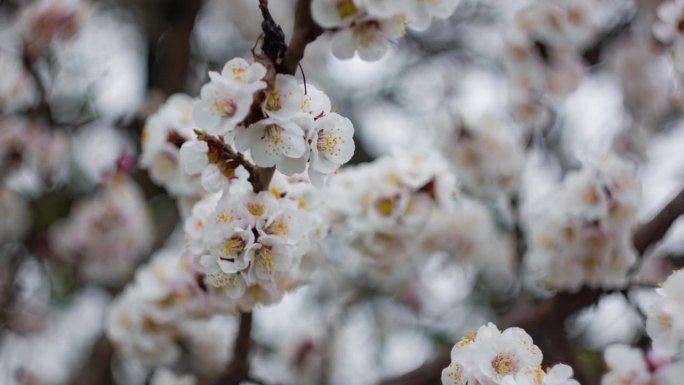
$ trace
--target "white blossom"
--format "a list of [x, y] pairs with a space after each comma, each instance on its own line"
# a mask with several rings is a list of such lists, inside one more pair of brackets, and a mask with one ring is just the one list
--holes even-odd
[[213, 134], [225, 134], [233, 129], [247, 117], [254, 100], [254, 93], [266, 87], [266, 83], [261, 80], [266, 73], [266, 69], [259, 62], [248, 65], [244, 59], [237, 58], [228, 62], [221, 73], [209, 72], [210, 82], [204, 85], [201, 90], [201, 100], [195, 103], [192, 113], [193, 122], [201, 129]]
[[351, 59], [356, 52], [361, 59], [368, 61], [376, 61], [384, 57], [390, 47], [390, 43], [394, 42], [406, 33], [406, 22], [404, 17], [397, 16], [390, 19], [361, 21], [349, 29], [344, 29], [335, 33], [332, 38], [331, 49], [336, 56], [341, 59]]
[[529, 279], [548, 288], [560, 290], [577, 290], [584, 285], [592, 287], [622, 287], [626, 282], [628, 271], [636, 261], [636, 253], [632, 245], [631, 236], [641, 195], [641, 189], [634, 167], [629, 163], [612, 156], [607, 156], [567, 176], [559, 188], [546, 196], [525, 206], [523, 215], [528, 231], [528, 252], [524, 258]]
[[289, 75], [277, 74], [273, 86], [266, 90], [266, 96], [262, 106], [264, 113], [269, 117], [281, 120], [286, 120], [292, 118], [298, 114], [304, 97], [303, 91], [297, 83], [296, 77]]
[[50, 231], [51, 245], [58, 257], [75, 267], [84, 279], [107, 285], [117, 285], [130, 275], [137, 262], [148, 252], [153, 240], [152, 223], [140, 190], [133, 182], [122, 176], [116, 175], [107, 182], [104, 189], [97, 196], [85, 199], [75, 204], [68, 219], [56, 224]]
[[355, 147], [353, 138], [354, 130], [351, 122], [347, 119], [335, 113], [329, 113], [316, 120], [314, 128], [312, 129], [308, 140], [311, 145], [311, 153], [309, 175], [313, 178], [333, 173], [341, 166], [350, 160], [354, 153]]
[[150, 385], [197, 385], [197, 379], [193, 375], [189, 374], [182, 375], [178, 375], [165, 368], [161, 368], [156, 370], [153, 375], [150, 381]]
[[655, 349], [669, 355], [673, 355], [681, 351], [684, 340], [684, 294], [684, 270], [679, 270], [670, 275], [660, 288], [655, 290], [658, 295], [658, 299], [647, 312], [647, 316], [646, 330], [649, 336], [653, 341], [653, 345]]
[[541, 368], [542, 358], [542, 353], [529, 336], [523, 329], [512, 327], [501, 332], [493, 323], [480, 327], [476, 333], [471, 332], [453, 347], [451, 354], [451, 364], [442, 371], [442, 385], [465, 385], [475, 383], [487, 385], [578, 385], [577, 381], [570, 379], [572, 375], [572, 369], [566, 365], [560, 364], [556, 365], [547, 372]]
[[244, 129], [238, 129], [235, 135], [235, 142], [238, 150], [245, 151], [249, 149], [252, 158], [257, 166], [264, 167], [276, 166], [282, 173], [291, 174], [304, 171], [307, 161], [303, 158], [306, 148], [303, 128], [293, 120], [283, 121], [271, 118], [259, 121]]
[[422, 242], [425, 236], [425, 227], [434, 212], [440, 209], [449, 209], [455, 192], [455, 179], [444, 160], [435, 154], [420, 154], [398, 153], [391, 157], [381, 158], [370, 164], [343, 169], [331, 179], [324, 193], [325, 202], [329, 207], [333, 236], [340, 237], [353, 249], [343, 252], [356, 252], [364, 259], [362, 276], [369, 276], [386, 289], [393, 290], [410, 274], [411, 261], [426, 253]]
[[[204, 274], [204, 280], [214, 298], [238, 305], [244, 309], [249, 309], [257, 303], [269, 303], [277, 300], [288, 287], [301, 260], [321, 234], [316, 235], [316, 222], [306, 207], [306, 202], [295, 196], [289, 196], [287, 191], [274, 190], [256, 194], [250, 191], [242, 194], [227, 194], [220, 198], [212, 212], [201, 219], [189, 219], [185, 227], [193, 227], [192, 223], [201, 224], [194, 227], [202, 233], [201, 246], [195, 234], [192, 249]], [[197, 217], [202, 216], [197, 205]]]
[[193, 99], [183, 94], [176, 94], [171, 96], [159, 110], [147, 119], [141, 138], [142, 152], [140, 159], [141, 167], [149, 170], [150, 178], [155, 182], [165, 187], [172, 195], [198, 195], [199, 181], [180, 166], [180, 148], [186, 142], [194, 138], [192, 118], [191, 119]]
[[625, 345], [612, 345], [607, 348], [604, 353], [604, 358], [609, 371], [603, 375], [601, 385], [674, 385], [681, 382], [681, 376], [684, 375], [684, 362], [680, 361], [672, 361], [655, 356], [653, 351], [645, 355], [639, 348], [632, 347]]
[[22, 64], [20, 58], [4, 52], [0, 57], [0, 72], [4, 74], [3, 78], [0, 82], [0, 110], [3, 114], [10, 113], [34, 104], [37, 96], [35, 84], [29, 73], [25, 69]]
[[406, 33], [406, 26], [410, 24], [414, 29], [423, 30], [429, 26], [433, 18], [445, 19], [451, 16], [459, 4], [459, 0], [438, 0], [434, 1], [414, 0], [395, 1], [385, 0], [314, 0], [312, 4], [312, 16], [317, 23], [332, 34], [332, 52], [341, 59], [347, 59], [352, 58], [356, 52], [361, 59], [368, 61], [376, 61], [385, 56], [390, 45]]

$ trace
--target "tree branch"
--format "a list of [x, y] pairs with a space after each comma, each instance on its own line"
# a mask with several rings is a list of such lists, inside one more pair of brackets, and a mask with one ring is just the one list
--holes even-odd
[[113, 346], [104, 333], [97, 341], [93, 347], [90, 355], [80, 371], [72, 380], [71, 385], [89, 385], [93, 384], [104, 385], [114, 385], [115, 383], [112, 376], [111, 363], [114, 352]]
[[313, 20], [311, 13], [311, 0], [297, 0], [295, 12], [295, 21], [293, 33], [287, 50], [285, 56], [282, 68], [282, 72], [288, 74], [294, 74], [304, 54], [307, 45], [312, 42], [323, 33], [323, 29]]
[[684, 214], [684, 188], [669, 203], [648, 222], [639, 227], [635, 233], [633, 238], [634, 246], [641, 255], [652, 245], [658, 242], [665, 236], [673, 222], [681, 215]]
[[249, 353], [251, 349], [252, 312], [249, 313], [242, 313], [240, 317], [240, 322], [238, 334], [236, 338], [233, 353], [233, 358], [227, 370], [215, 383], [215, 385], [238, 385], [242, 382], [250, 379], [249, 372], [250, 368], [249, 357]]

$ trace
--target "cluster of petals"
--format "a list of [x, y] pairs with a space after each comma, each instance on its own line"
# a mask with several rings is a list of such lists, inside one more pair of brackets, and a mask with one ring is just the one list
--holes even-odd
[[451, 209], [435, 211], [426, 226], [426, 231], [424, 243], [426, 250], [438, 253], [445, 253], [455, 262], [472, 266], [484, 273], [485, 278], [489, 278], [491, 284], [500, 284], [504, 286], [513, 279], [512, 274], [513, 269], [512, 240], [504, 235], [497, 227], [491, 212], [483, 203], [465, 196], [459, 196]]
[[669, 0], [661, 3], [657, 10], [657, 19], [652, 26], [653, 35], [661, 42], [668, 45], [672, 58], [675, 71], [679, 78], [681, 88], [681, 83], [684, 76], [684, 1], [680, 0]]
[[471, 384], [494, 385], [580, 385], [577, 381], [572, 379], [572, 368], [563, 364], [558, 364], [544, 371], [541, 367], [543, 356], [541, 351], [533, 342], [532, 338], [522, 329], [514, 327], [501, 331], [494, 324], [490, 323], [479, 328], [476, 333], [471, 332], [452, 348], [450, 365], [442, 371], [442, 385], [466, 385]]
[[90, 2], [86, 0], [39, 0], [24, 9], [21, 15], [21, 22], [25, 48], [29, 56], [34, 57], [41, 55], [55, 38], [69, 38], [77, 33], [90, 12], [91, 6]]
[[0, 111], [2, 114], [13, 112], [32, 105], [36, 102], [36, 89], [34, 81], [30, 74], [24, 67], [18, 55], [11, 55], [7, 53], [3, 53], [0, 57], [0, 70], [5, 76], [0, 83]]
[[[228, 62], [221, 73], [209, 72], [210, 82], [201, 88], [201, 98], [193, 107], [192, 117], [197, 127], [210, 135], [217, 135], [231, 151], [248, 152], [256, 167], [275, 167], [284, 174], [291, 175], [307, 171], [312, 181], [317, 184], [351, 159], [355, 148], [353, 138], [354, 128], [349, 120], [333, 111], [329, 98], [321, 91], [311, 85], [301, 84], [291, 75], [267, 73], [266, 67], [259, 63], [248, 63], [245, 59], [237, 58]], [[190, 148], [181, 152], [193, 153], [194, 172], [202, 167], [200, 162], [210, 149], [199, 139], [183, 145]]]
[[586, 285], [593, 288], [620, 288], [626, 283], [628, 271], [636, 260], [636, 252], [632, 245], [632, 232], [641, 198], [641, 186], [637, 178], [635, 167], [630, 163], [617, 157], [607, 156], [585, 166], [580, 170], [568, 174], [559, 187], [537, 200], [531, 202], [522, 210], [528, 231], [528, 251], [525, 257], [526, 272], [531, 281], [549, 289], [575, 291]]
[[129, 359], [134, 359], [149, 367], [153, 367], [173, 364], [182, 355], [179, 341], [183, 338], [184, 324], [194, 319], [204, 319], [209, 313], [209, 304], [196, 278], [196, 274], [188, 257], [173, 249], [162, 249], [153, 255], [149, 263], [137, 270], [134, 281], [126, 287], [110, 307], [106, 325], [107, 335], [119, 353]]
[[41, 124], [33, 123], [23, 119], [8, 117], [0, 121], [0, 179], [4, 179], [8, 186], [29, 194], [37, 194], [46, 189], [51, 189], [65, 182], [69, 174], [69, 138], [65, 132], [51, 129]]
[[438, 143], [442, 152], [452, 166], [455, 172], [459, 177], [459, 183], [462, 189], [474, 195], [489, 198], [496, 198], [501, 195], [512, 195], [518, 190], [525, 159], [525, 154], [521, 142], [516, 136], [513, 127], [502, 120], [493, 118], [486, 118], [474, 124], [451, 125], [449, 132]]
[[372, 163], [346, 168], [330, 180], [330, 184], [324, 193], [329, 210], [332, 232], [349, 239], [349, 243], [378, 270], [391, 275], [397, 274], [408, 265], [405, 260], [422, 253], [426, 226], [433, 213], [439, 208], [446, 209], [451, 206], [455, 189], [455, 178], [445, 160], [436, 154], [418, 154], [398, 153], [392, 156], [380, 158]]
[[153, 241], [153, 231], [152, 222], [146, 206], [143, 194], [137, 185], [122, 175], [116, 175], [107, 181], [103, 189], [96, 196], [78, 201], [67, 218], [56, 224], [50, 229], [50, 239], [51, 245], [58, 258], [75, 267], [83, 280], [115, 286], [125, 281], [132, 273], [136, 265], [149, 251]]
[[172, 196], [195, 196], [200, 194], [198, 176], [188, 174], [180, 165], [180, 149], [183, 144], [196, 136], [193, 131], [195, 127], [192, 120], [192, 109], [195, 99], [183, 94], [174, 94], [155, 113], [148, 117], [141, 136], [142, 152], [139, 161], [141, 168], [148, 170], [151, 180], [164, 187]]
[[391, 43], [405, 34], [407, 25], [419, 30], [423, 30], [428, 28], [433, 18], [445, 19], [451, 16], [459, 4], [459, 0], [436, 0], [432, 1], [412, 0], [314, 0], [312, 4], [312, 15], [316, 23], [324, 29], [329, 31], [333, 36], [331, 44], [333, 52], [338, 58], [345, 59], [352, 58], [356, 52], [362, 60], [375, 61], [381, 59], [386, 53]]
[[649, 336], [652, 340], [654, 349], [659, 352], [670, 355], [681, 353], [684, 346], [684, 270], [678, 270], [670, 275], [660, 288], [655, 290], [658, 295], [657, 299], [647, 310], [647, 318], [646, 329]]
[[584, 72], [584, 64], [581, 56], [582, 50], [595, 39], [601, 25], [596, 18], [598, 2], [594, 0], [567, 0], [550, 2], [538, 0], [523, 8], [516, 16], [515, 21], [506, 32], [505, 37], [504, 62], [508, 75], [510, 87], [510, 103], [515, 117], [523, 124], [533, 129], [542, 129], [550, 123], [552, 106], [576, 88]]
[[186, 221], [185, 227], [188, 246], [203, 275], [203, 280], [212, 297], [224, 302], [227, 307], [238, 305], [242, 310], [248, 310], [258, 303], [267, 304], [279, 300], [286, 289], [293, 285], [296, 271], [303, 257], [324, 233], [322, 221], [311, 210], [309, 197], [299, 192], [289, 190], [287, 181], [280, 188], [275, 185], [269, 190], [256, 193], [247, 190], [241, 193], [209, 196], [196, 204], [191, 215]]
[[193, 375], [187, 374], [180, 375], [173, 372], [165, 368], [161, 368], [156, 370], [154, 374], [150, 380], [150, 385], [197, 385], [197, 379]]
[[666, 357], [660, 356], [656, 353], [652, 351], [646, 355], [638, 348], [619, 344], [609, 346], [604, 352], [604, 358], [608, 371], [602, 378], [601, 385], [675, 385], [681, 383], [682, 376], [684, 376], [684, 362], [678, 361], [673, 361]]

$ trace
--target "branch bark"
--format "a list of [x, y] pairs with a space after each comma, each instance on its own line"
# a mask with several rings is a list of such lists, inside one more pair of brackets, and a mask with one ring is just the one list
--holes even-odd
[[91, 353], [88, 359], [71, 383], [71, 385], [90, 385], [94, 384], [103, 385], [114, 385], [115, 383], [111, 373], [111, 362], [113, 357], [114, 351], [113, 347], [105, 334], [103, 334], [94, 345]]
[[680, 215], [684, 214], [684, 188], [669, 203], [648, 222], [639, 227], [634, 236], [634, 245], [638, 252], [643, 255], [648, 248], [659, 241], [665, 236], [672, 224]]
[[241, 314], [238, 334], [235, 343], [233, 351], [233, 358], [227, 370], [215, 383], [215, 385], [238, 385], [242, 382], [248, 380], [250, 367], [249, 358], [249, 353], [251, 349], [252, 312]]
[[307, 45], [312, 42], [323, 33], [323, 29], [313, 20], [311, 13], [311, 0], [297, 0], [296, 8], [294, 29], [285, 57], [283, 64], [283, 73], [290, 74], [294, 74], [300, 62], [304, 56], [305, 50]]

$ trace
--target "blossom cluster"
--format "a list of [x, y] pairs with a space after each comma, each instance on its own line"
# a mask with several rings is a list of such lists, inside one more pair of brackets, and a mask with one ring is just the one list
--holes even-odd
[[334, 54], [341, 59], [349, 59], [357, 52], [361, 59], [368, 61], [375, 61], [381, 59], [386, 53], [391, 43], [405, 34], [407, 25], [419, 30], [423, 30], [428, 28], [433, 18], [445, 19], [451, 16], [459, 4], [459, 0], [440, 0], [432, 1], [410, 0], [405, 1], [383, 0], [314, 0], [311, 5], [313, 19], [318, 25], [332, 33], [331, 47]]
[[448, 161], [459, 178], [459, 182], [463, 190], [477, 196], [494, 199], [501, 195], [512, 195], [518, 190], [525, 159], [525, 154], [520, 140], [516, 137], [514, 128], [503, 120], [490, 117], [471, 124], [463, 123], [454, 125], [451, 120], [447, 132], [440, 136], [437, 145]]
[[187, 174], [180, 166], [180, 148], [185, 142], [194, 138], [194, 125], [192, 121], [192, 107], [195, 99], [183, 94], [175, 94], [170, 97], [158, 110], [147, 119], [141, 138], [142, 148], [140, 163], [141, 168], [148, 170], [151, 180], [164, 187], [171, 195], [180, 197], [191, 196], [199, 196], [201, 192], [198, 178]]
[[159, 251], [152, 258], [150, 263], [137, 271], [134, 282], [128, 285], [111, 307], [107, 322], [107, 332], [110, 339], [120, 353], [129, 358], [135, 358], [145, 365], [153, 366], [170, 364], [178, 358], [181, 352], [175, 341], [179, 328], [178, 321], [186, 316], [186, 308], [191, 300], [198, 298], [193, 292], [200, 292], [188, 263], [174, 255], [173, 251]]
[[681, 352], [684, 345], [684, 270], [678, 270], [669, 276], [660, 288], [656, 289], [658, 298], [647, 311], [647, 318], [646, 329], [649, 336], [653, 341], [653, 346], [656, 350], [669, 355], [674, 355]]
[[545, 371], [541, 367], [543, 355], [541, 351], [533, 342], [532, 338], [522, 329], [514, 327], [501, 331], [493, 323], [480, 327], [476, 333], [471, 332], [453, 347], [451, 354], [451, 364], [442, 371], [442, 385], [464, 385], [471, 384], [494, 385], [580, 385], [577, 381], [571, 378], [573, 373], [572, 368], [563, 364], [558, 364]]
[[684, 375], [684, 362], [678, 361], [672, 361], [666, 357], [659, 356], [655, 353], [651, 352], [645, 357], [643, 352], [639, 349], [624, 345], [612, 345], [607, 348], [604, 353], [604, 358], [608, 368], [608, 372], [603, 376], [601, 385], [675, 385], [681, 383], [682, 376]]
[[36, 195], [44, 191], [58, 186], [65, 182], [68, 176], [68, 159], [70, 147], [68, 136], [62, 131], [51, 129], [44, 125], [19, 118], [8, 117], [0, 121], [0, 179], [4, 179], [8, 186], [14, 189], [30, 195]]
[[675, 72], [679, 78], [679, 92], [682, 93], [682, 82], [684, 79], [684, 37], [682, 34], [682, 27], [684, 20], [684, 1], [680, 0], [669, 0], [661, 3], [657, 10], [657, 19], [654, 23], [652, 28], [653, 34], [660, 42], [669, 46]]
[[72, 209], [69, 217], [54, 225], [50, 231], [50, 243], [53, 251], [59, 259], [76, 268], [81, 279], [115, 287], [126, 281], [132, 274], [137, 264], [151, 249], [153, 238], [152, 223], [141, 191], [137, 185], [123, 175], [116, 175], [106, 181], [104, 188], [96, 196], [79, 201]]
[[543, 129], [550, 123], [552, 106], [576, 88], [584, 72], [584, 66], [581, 53], [595, 38], [601, 27], [597, 17], [597, 0], [569, 0], [550, 2], [538, 0], [519, 11], [505, 36], [504, 63], [508, 74], [510, 87], [510, 102], [514, 115], [522, 124], [533, 129]]
[[0, 71], [8, 77], [0, 83], [0, 112], [5, 113], [9, 113], [35, 104], [36, 94], [35, 84], [29, 73], [23, 66], [19, 58], [6, 54], [0, 55]]
[[558, 188], [526, 207], [523, 214], [527, 226], [528, 251], [525, 257], [525, 268], [531, 281], [550, 289], [575, 291], [584, 285], [595, 288], [618, 288], [626, 283], [628, 271], [636, 260], [636, 253], [632, 245], [632, 232], [641, 196], [641, 188], [633, 165], [616, 157], [603, 157], [593, 164], [587, 164], [581, 170], [569, 173]]
[[24, 39], [26, 52], [30, 57], [34, 58], [43, 54], [53, 40], [57, 38], [68, 38], [76, 34], [82, 25], [90, 10], [91, 5], [89, 1], [85, 0], [63, 0], [59, 1], [49, 0], [39, 0], [24, 9], [21, 15], [22, 34]]
[[[227, 62], [221, 73], [209, 72], [210, 81], [201, 88], [201, 99], [193, 105], [192, 117], [195, 124], [210, 135], [218, 135], [218, 140], [225, 144], [228, 151], [249, 152], [252, 161], [258, 167], [274, 167], [284, 174], [291, 175], [307, 171], [312, 181], [317, 184], [352, 158], [354, 150], [353, 125], [349, 120], [333, 111], [329, 98], [323, 92], [308, 84], [299, 84], [296, 78], [290, 75], [269, 73], [264, 65], [258, 62], [250, 63], [240, 57]], [[201, 138], [186, 142], [181, 148], [181, 154], [191, 154], [189, 173], [216, 173], [216, 169], [228, 176], [234, 172], [237, 166], [227, 163], [215, 147]]]
[[424, 255], [425, 251], [422, 242], [425, 238], [425, 228], [436, 209], [447, 209], [451, 207], [455, 188], [455, 178], [444, 159], [435, 154], [397, 154], [390, 157], [380, 158], [372, 163], [346, 168], [332, 178], [325, 192], [333, 232], [343, 238], [369, 263], [366, 274], [377, 274], [390, 280], [386, 283], [391, 285], [401, 280], [411, 265], [410, 261], [417, 255]]
[[425, 228], [425, 238], [423, 242], [426, 251], [431, 251], [437, 253], [445, 253], [454, 261], [463, 265], [469, 265], [474, 267], [482, 274], [489, 286], [496, 287], [509, 288], [508, 284], [513, 281], [513, 241], [498, 229], [490, 211], [485, 205], [474, 199], [460, 195], [450, 210], [436, 210], [432, 215]]
[[296, 271], [302, 259], [325, 233], [325, 223], [316, 211], [315, 195], [304, 178], [279, 175], [270, 190], [257, 193], [246, 190], [240, 193], [209, 196], [196, 204], [191, 215], [186, 221], [185, 227], [190, 253], [198, 261], [205, 285], [211, 296], [228, 308], [238, 306], [243, 310], [249, 310], [256, 304], [266, 304], [278, 301], [284, 292], [296, 283]]
[[[149, 367], [168, 366], [176, 362], [184, 352], [180, 344], [194, 356], [205, 354], [216, 355], [208, 361], [215, 360], [224, 361], [228, 358], [220, 352], [226, 345], [219, 346], [219, 352], [211, 346], [211, 342], [202, 337], [212, 326], [214, 320], [211, 316], [216, 312], [197, 278], [199, 274], [188, 255], [172, 247], [155, 252], [148, 264], [137, 270], [134, 281], [126, 287], [110, 307], [106, 327], [107, 335], [119, 353], [127, 359], [134, 359]], [[218, 318], [224, 330], [229, 330], [231, 326], [225, 318]], [[220, 333], [216, 333], [213, 338], [220, 338]], [[215, 369], [222, 367], [219, 361]]]

